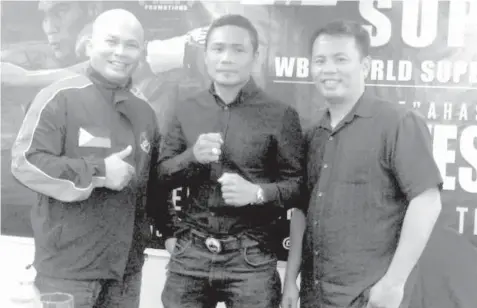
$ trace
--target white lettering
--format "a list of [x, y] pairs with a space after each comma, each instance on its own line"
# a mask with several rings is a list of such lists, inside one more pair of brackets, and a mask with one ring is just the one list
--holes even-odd
[[469, 83], [477, 83], [477, 61], [472, 61], [471, 63], [470, 61], [469, 78]]
[[276, 76], [279, 77], [293, 77], [293, 71], [295, 63], [295, 57], [290, 57], [292, 58], [286, 57], [276, 57], [275, 60], [275, 66]]
[[412, 1], [402, 1], [403, 8], [402, 19], [402, 37], [404, 42], [410, 46], [418, 48], [430, 45], [436, 37], [437, 32], [438, 14], [438, 1], [434, 0], [416, 0]]
[[467, 105], [466, 103], [462, 103], [459, 114], [459, 121], [468, 120]]
[[464, 45], [465, 41], [466, 25], [471, 23], [476, 21], [469, 19], [477, 17], [477, 6], [475, 0], [464, 1], [460, 0], [454, 0], [449, 2], [448, 33], [448, 47], [459, 47]]
[[[397, 61], [397, 66], [395, 60], [387, 60], [386, 63], [382, 60], [376, 59], [371, 61], [371, 66], [370, 70], [371, 80], [376, 80], [383, 81], [381, 80], [392, 81], [397, 81], [395, 80], [404, 81], [408, 81], [412, 79], [412, 62], [405, 60], [401, 60]], [[397, 69], [397, 75], [395, 74]]]
[[297, 58], [297, 70], [296, 74], [298, 78], [307, 78], [309, 74], [309, 60], [306, 58]]
[[445, 103], [444, 104], [444, 110], [443, 119], [446, 120], [451, 120], [452, 118], [452, 103], [447, 102]]
[[188, 188], [184, 189], [181, 187], [177, 188], [172, 191], [172, 196], [171, 200], [174, 206], [177, 211], [181, 210], [182, 206], [182, 201], [186, 200], [189, 194], [189, 190]]
[[474, 210], [474, 235], [477, 235], [477, 208], [475, 209]]
[[400, 62], [399, 60], [398, 76], [398, 80], [401, 81], [410, 81], [412, 78], [412, 62], [407, 60], [401, 60]]
[[384, 62], [381, 60], [374, 60], [372, 61], [371, 62], [371, 70], [370, 68], [371, 74], [371, 79], [374, 80], [383, 80], [384, 76]]
[[424, 82], [432, 82], [430, 81], [434, 80], [434, 70], [433, 70], [435, 66], [434, 62], [427, 60], [428, 61], [423, 61], [421, 65], [421, 72], [422, 70], [421, 76], [421, 80]]
[[[375, 47], [382, 46], [388, 43], [391, 37], [392, 24], [389, 18], [384, 14], [378, 10], [373, 6], [375, 1], [373, 0], [363, 0], [359, 2], [359, 11], [363, 19], [367, 20], [371, 25], [367, 25], [363, 26], [369, 33], [370, 37], [370, 42], [371, 46]], [[377, 8], [382, 9], [392, 9], [392, 0], [377, 0]]]
[[435, 102], [431, 102], [429, 105], [429, 108], [427, 118], [430, 119], [435, 120], [437, 119], [436, 106]]
[[451, 77], [452, 64], [450, 61], [446, 60], [442, 60], [437, 63], [437, 80], [440, 82], [445, 83], [449, 81]]
[[439, 125], [434, 125], [433, 131], [434, 131], [433, 154], [437, 165], [444, 180], [444, 186], [443, 184], [445, 190], [455, 190], [455, 185], [456, 179], [452, 176], [447, 176], [447, 165], [455, 163], [456, 154], [454, 150], [450, 150], [448, 146], [448, 141], [457, 139], [457, 127], [454, 125]]
[[477, 134], [477, 126], [473, 125], [468, 127], [463, 130], [460, 139], [460, 149], [462, 156], [472, 167], [459, 167], [459, 182], [462, 189], [468, 192], [473, 193], [477, 193], [477, 177], [476, 173], [477, 167], [477, 149], [474, 145], [476, 144]]
[[464, 230], [464, 223], [465, 213], [469, 212], [468, 211], [468, 208], [462, 207], [456, 207], [456, 210], [459, 214], [459, 228], [458, 232], [461, 234], [463, 234]]
[[388, 60], [387, 63], [386, 76], [386, 80], [389, 81], [395, 81], [396, 79], [396, 78], [393, 73], [393, 60]]
[[461, 81], [461, 79], [462, 75], [466, 74], [468, 65], [467, 62], [463, 61], [456, 61], [454, 64], [453, 72], [452, 76], [453, 82], [457, 83]]

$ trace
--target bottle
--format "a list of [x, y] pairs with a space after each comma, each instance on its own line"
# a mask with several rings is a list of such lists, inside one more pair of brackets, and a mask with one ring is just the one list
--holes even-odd
[[10, 304], [9, 308], [41, 308], [40, 296], [40, 292], [35, 286], [34, 282], [36, 275], [36, 271], [33, 266], [28, 266], [19, 272], [13, 287], [12, 292], [10, 296]]

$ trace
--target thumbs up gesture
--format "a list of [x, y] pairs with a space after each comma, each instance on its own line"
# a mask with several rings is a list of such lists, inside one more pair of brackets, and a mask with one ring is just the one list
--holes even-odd
[[121, 151], [112, 154], [105, 159], [106, 178], [104, 186], [110, 189], [119, 191], [126, 187], [131, 179], [135, 172], [135, 168], [123, 160], [132, 153], [132, 147], [129, 145], [128, 147]]

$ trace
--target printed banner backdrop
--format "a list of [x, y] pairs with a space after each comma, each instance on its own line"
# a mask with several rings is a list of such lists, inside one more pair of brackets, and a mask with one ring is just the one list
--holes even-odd
[[[268, 1], [103, 1], [35, 1], [1, 2], [2, 84], [1, 109], [1, 143], [2, 149], [1, 198], [2, 234], [30, 236], [29, 210], [36, 201], [35, 194], [19, 185], [10, 174], [10, 149], [23, 118], [25, 107], [43, 85], [48, 84], [51, 70], [76, 65], [80, 67], [85, 59], [85, 41], [91, 29], [89, 24], [99, 12], [111, 8], [125, 8], [136, 14], [146, 28], [148, 59], [136, 72], [135, 81], [152, 103], [157, 113], [163, 131], [175, 101], [207, 86], [208, 80], [203, 67], [203, 33], [214, 18], [229, 13], [243, 14], [254, 23], [260, 34], [260, 57], [254, 72], [255, 79], [265, 90], [299, 110], [305, 130], [314, 124], [320, 111], [324, 106], [323, 100], [315, 90], [309, 72], [309, 38], [315, 29], [334, 19], [349, 19], [362, 22], [370, 32], [373, 58], [367, 89], [392, 102], [418, 110], [428, 121], [433, 138], [434, 155], [445, 181], [443, 193], [443, 212], [420, 264], [419, 282], [414, 294], [412, 307], [475, 308], [477, 304], [477, 163], [477, 32], [477, 1], [463, 1], [412, 0], [400, 1], [383, 0], [341, 1], [322, 0], [308, 1]], [[277, 234], [280, 258], [285, 261], [287, 253], [290, 212], [283, 216], [281, 234]], [[170, 198], [179, 211], [187, 196], [187, 188], [177, 188]], [[150, 247], [162, 248], [162, 241], [158, 233], [157, 240]]]

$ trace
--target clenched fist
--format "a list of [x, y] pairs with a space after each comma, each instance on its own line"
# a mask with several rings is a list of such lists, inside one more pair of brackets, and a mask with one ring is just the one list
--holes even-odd
[[205, 134], [201, 134], [198, 138], [196, 142], [193, 147], [193, 153], [195, 158], [199, 163], [204, 164], [212, 162], [216, 162], [219, 160], [221, 153], [221, 147], [223, 143], [223, 140], [220, 133], [207, 133]]

